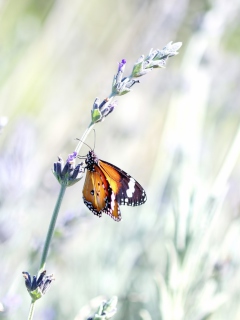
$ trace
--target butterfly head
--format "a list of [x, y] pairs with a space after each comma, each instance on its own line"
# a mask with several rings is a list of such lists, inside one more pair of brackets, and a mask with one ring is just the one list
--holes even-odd
[[87, 170], [91, 171], [91, 172], [95, 171], [94, 166], [98, 163], [99, 159], [98, 158], [92, 149], [88, 153], [85, 161]]

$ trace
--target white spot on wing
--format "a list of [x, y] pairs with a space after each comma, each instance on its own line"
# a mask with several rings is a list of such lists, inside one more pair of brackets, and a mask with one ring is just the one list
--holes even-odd
[[111, 199], [111, 210], [114, 210], [115, 202], [115, 195], [112, 190]]
[[126, 191], [127, 196], [130, 198], [132, 197], [135, 190], [135, 180], [131, 177], [129, 181], [128, 186], [129, 187]]

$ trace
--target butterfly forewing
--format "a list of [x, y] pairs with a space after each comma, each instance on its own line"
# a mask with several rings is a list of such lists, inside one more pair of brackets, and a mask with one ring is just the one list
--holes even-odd
[[102, 211], [106, 208], [107, 204], [107, 199], [109, 195], [108, 187], [108, 183], [104, 175], [101, 170], [98, 166], [94, 166], [94, 172], [87, 170], [86, 177], [83, 189], [83, 198], [84, 202], [91, 211], [95, 214], [99, 216], [101, 216]]
[[146, 194], [144, 190], [140, 184], [133, 178], [121, 169], [103, 160], [99, 160], [99, 165], [105, 175], [105, 176], [113, 190], [114, 194], [116, 195], [115, 200], [121, 205], [137, 206], [145, 203], [147, 199]]

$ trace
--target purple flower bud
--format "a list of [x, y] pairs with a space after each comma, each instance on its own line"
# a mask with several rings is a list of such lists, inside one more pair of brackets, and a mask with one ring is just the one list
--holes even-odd
[[77, 152], [75, 150], [73, 153], [69, 154], [68, 159], [67, 157], [67, 162], [70, 163], [75, 160], [77, 156]]
[[126, 60], [124, 59], [123, 58], [121, 62], [120, 63], [119, 61], [118, 72], [122, 71], [123, 72], [125, 64], [126, 64]]
[[117, 101], [114, 101], [107, 106], [101, 109], [103, 110], [101, 110], [103, 117], [104, 117], [108, 116], [114, 109], [117, 105]]

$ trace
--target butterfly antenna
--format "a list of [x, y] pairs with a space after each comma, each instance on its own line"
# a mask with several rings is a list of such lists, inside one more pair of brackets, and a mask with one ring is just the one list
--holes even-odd
[[[93, 149], [86, 143], [80, 139], [78, 138], [75, 139], [81, 142], [88, 147], [89, 147], [90, 151], [91, 150]], [[94, 146], [95, 148], [95, 145]]]

